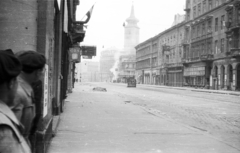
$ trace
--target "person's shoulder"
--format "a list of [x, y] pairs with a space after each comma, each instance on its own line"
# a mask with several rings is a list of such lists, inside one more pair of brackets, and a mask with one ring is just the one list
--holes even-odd
[[11, 128], [12, 127], [6, 124], [0, 124], [0, 139], [3, 139], [5, 137], [12, 137], [13, 135], [13, 129]]

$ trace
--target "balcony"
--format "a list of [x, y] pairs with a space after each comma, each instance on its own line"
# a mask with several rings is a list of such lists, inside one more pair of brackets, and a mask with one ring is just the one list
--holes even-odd
[[181, 42], [182, 45], [185, 46], [190, 44], [190, 41], [185, 39], [184, 38]]
[[212, 37], [212, 32], [208, 32], [208, 33], [202, 35], [194, 38], [193, 37], [192, 42], [196, 42], [204, 40]]
[[162, 48], [163, 52], [169, 52], [171, 49], [171, 47], [167, 45], [163, 45]]
[[204, 54], [206, 55], [201, 55], [200, 58], [201, 61], [209, 61], [213, 60], [214, 57], [213, 54]]
[[229, 53], [228, 51], [228, 56], [233, 57], [233, 58], [240, 57], [240, 48], [231, 48]]

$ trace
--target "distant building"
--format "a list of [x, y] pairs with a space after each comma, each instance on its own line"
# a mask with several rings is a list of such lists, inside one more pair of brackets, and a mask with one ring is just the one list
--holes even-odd
[[75, 73], [75, 79], [79, 82], [98, 82], [100, 81], [99, 72], [99, 62], [89, 61], [82, 61], [82, 62], [77, 64], [76, 66]]
[[109, 82], [113, 80], [114, 75], [113, 71], [116, 71], [117, 66], [115, 69], [114, 66], [114, 65], [116, 61], [117, 57], [116, 56], [118, 52], [118, 49], [113, 47], [106, 49], [101, 52], [100, 59], [100, 81], [105, 81]]
[[174, 22], [173, 22], [172, 26], [174, 26], [184, 21], [185, 19], [185, 15], [176, 14], [174, 18]]

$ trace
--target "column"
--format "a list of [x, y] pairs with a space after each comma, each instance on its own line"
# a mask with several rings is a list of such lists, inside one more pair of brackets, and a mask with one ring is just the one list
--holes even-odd
[[234, 67], [233, 72], [233, 85], [232, 90], [236, 90], [237, 80], [238, 76], [237, 78], [237, 72], [236, 67]]
[[225, 81], [224, 88], [226, 90], [228, 90], [230, 86], [229, 81], [229, 69], [227, 65], [224, 65], [225, 69], [225, 74], [224, 81], [225, 79], [224, 83]]

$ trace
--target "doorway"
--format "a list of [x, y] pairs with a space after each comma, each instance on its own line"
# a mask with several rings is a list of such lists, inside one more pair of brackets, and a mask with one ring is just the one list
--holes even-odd
[[221, 74], [220, 78], [221, 82], [220, 87], [221, 85], [221, 89], [224, 88], [225, 82], [225, 67], [223, 64], [221, 67]]
[[227, 84], [228, 88], [228, 89], [232, 89], [233, 81], [233, 69], [232, 65], [228, 65], [228, 86]]

